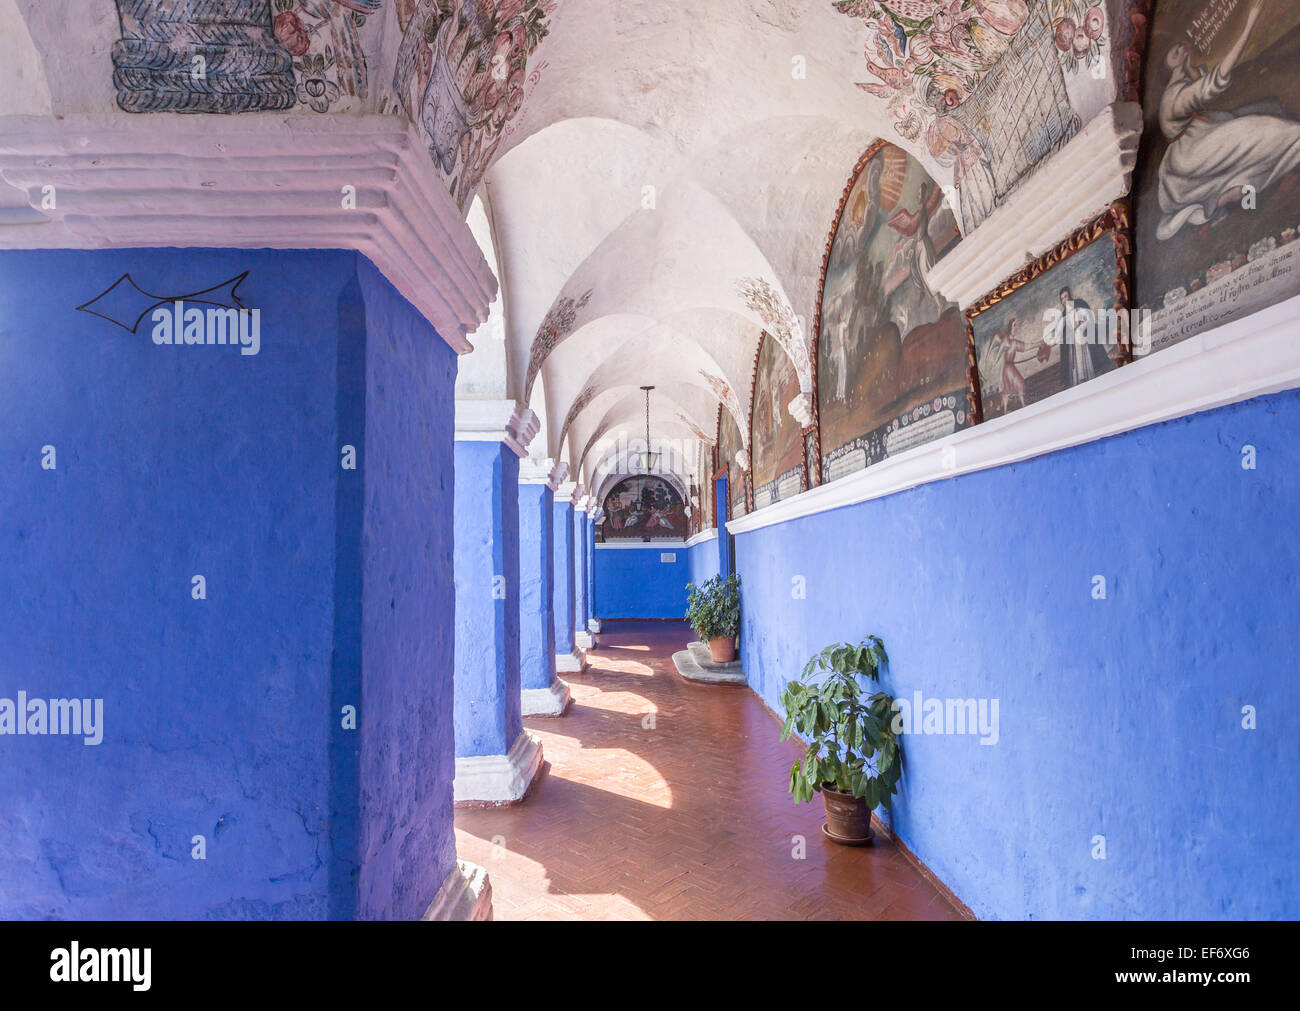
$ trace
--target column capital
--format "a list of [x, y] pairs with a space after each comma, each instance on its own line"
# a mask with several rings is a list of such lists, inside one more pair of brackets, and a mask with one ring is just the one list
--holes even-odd
[[581, 485], [575, 482], [569, 481], [564, 481], [557, 486], [555, 490], [555, 502], [560, 503], [572, 504], [576, 505], [576, 499], [580, 492]]
[[557, 462], [552, 458], [545, 458], [525, 457], [520, 461], [519, 484], [547, 485], [553, 492], [567, 475], [567, 464]]
[[512, 400], [469, 400], [456, 400], [455, 409], [455, 437], [457, 441], [504, 442], [522, 458], [527, 457], [527, 446], [538, 433], [540, 426], [537, 416], [528, 408]]
[[[473, 350], [467, 336], [485, 321], [498, 284], [462, 215], [438, 177], [416, 128], [402, 117], [381, 115], [147, 115], [109, 112], [58, 116], [0, 116], [0, 168], [7, 183], [25, 192], [32, 213], [0, 231], [0, 248], [88, 249], [167, 246], [260, 249], [350, 249], [366, 256], [459, 354]], [[42, 207], [42, 192], [53, 185], [59, 191], [55, 208]], [[149, 172], [137, 170], [142, 151], [149, 153]]]

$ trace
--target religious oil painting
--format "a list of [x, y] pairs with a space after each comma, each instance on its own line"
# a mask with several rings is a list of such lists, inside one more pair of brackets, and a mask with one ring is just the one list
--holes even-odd
[[1144, 88], [1145, 132], [1136, 184], [1136, 293], [1138, 305], [1152, 314], [1152, 349], [1157, 350], [1300, 293], [1300, 99], [1300, 3], [1256, 0], [1161, 0], [1155, 7]]
[[601, 529], [603, 542], [621, 540], [686, 540], [688, 526], [684, 503], [678, 491], [663, 478], [652, 475], [637, 475], [622, 480], [611, 489], [604, 501], [605, 518]]
[[1108, 230], [1049, 267], [1043, 259], [994, 294], [973, 306], [969, 314], [976, 361], [977, 382], [985, 421], [1004, 415], [1109, 372], [1126, 360], [1130, 334], [1128, 315], [1122, 294], [1125, 290], [1123, 258], [1113, 232]]
[[931, 290], [925, 279], [931, 266], [960, 240], [955, 218], [945, 204], [943, 193], [910, 156], [891, 144], [881, 144], [864, 158], [841, 207], [827, 255], [819, 310], [817, 384], [821, 424], [822, 480], [832, 481], [905, 450], [970, 425], [965, 326], [960, 309]]
[[759, 353], [753, 410], [751, 440], [753, 462], [754, 503], [756, 509], [800, 493], [803, 488], [802, 428], [789, 411], [787, 405], [799, 395], [800, 388], [793, 362], [775, 339], [765, 336]]
[[739, 457], [745, 448], [740, 431], [731, 414], [726, 408], [721, 407], [719, 417], [719, 431], [718, 456], [719, 468], [727, 471], [728, 506], [729, 512], [728, 518], [733, 519], [745, 514], [746, 510], [745, 485], [745, 472], [740, 465]]

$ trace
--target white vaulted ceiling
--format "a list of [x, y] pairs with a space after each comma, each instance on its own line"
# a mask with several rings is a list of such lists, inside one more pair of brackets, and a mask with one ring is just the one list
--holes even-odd
[[753, 0], [697, 6], [564, 0], [554, 14], [538, 83], [486, 182], [498, 231], [511, 372], [523, 384], [535, 337], [557, 302], [586, 297], [572, 327], [541, 365], [549, 415], [547, 454], [567, 458], [591, 486], [601, 466], [619, 468], [628, 438], [643, 442], [644, 402], [639, 386], [652, 384], [652, 438], [679, 444], [714, 438], [722, 382], [730, 391], [727, 408], [746, 431], [752, 365], [765, 322], [736, 288], [742, 278], [762, 279], [809, 328], [824, 243], [841, 189], [858, 155], [890, 121], [854, 83], [861, 78], [863, 33], [828, 3]]

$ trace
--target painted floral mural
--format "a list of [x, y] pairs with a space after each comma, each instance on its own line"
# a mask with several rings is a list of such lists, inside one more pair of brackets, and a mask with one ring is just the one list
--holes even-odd
[[[291, 110], [320, 113], [373, 112], [402, 115], [418, 127], [438, 173], [461, 211], [468, 207], [503, 138], [510, 133], [542, 68], [528, 68], [529, 58], [546, 35], [557, 0], [116, 0], [121, 34], [111, 51], [118, 106], [129, 112], [235, 113]], [[399, 37], [391, 77], [380, 66], [381, 54], [394, 51], [384, 43], [395, 32]]]
[[579, 312], [588, 304], [593, 293], [589, 290], [578, 298], [562, 297], [554, 304], [543, 321], [531, 346], [525, 384], [525, 399], [530, 398], [534, 383], [543, 363], [555, 347], [575, 331]]
[[737, 283], [737, 291], [747, 308], [759, 315], [765, 329], [785, 350], [793, 363], [802, 389], [811, 389], [811, 359], [808, 343], [797, 316], [777, 290], [768, 282], [760, 278], [741, 278]]
[[725, 379], [713, 375], [700, 369], [699, 374], [706, 383], [737, 425], [739, 425], [745, 417], [745, 412], [737, 395], [732, 387]]
[[858, 87], [887, 102], [897, 133], [909, 142], [920, 142], [939, 165], [952, 171], [963, 232], [971, 232], [1034, 165], [1068, 141], [1113, 95], [1092, 84], [1109, 80], [1109, 69], [1103, 64], [1107, 24], [1103, 5], [1085, 0], [836, 0], [834, 9], [861, 22], [867, 30], [864, 57], [870, 80], [858, 83]]
[[467, 207], [510, 124], [522, 110], [530, 83], [536, 84], [536, 69], [530, 82], [528, 60], [549, 31], [549, 20], [558, 0], [395, 0], [401, 37], [392, 85], [401, 111], [422, 130], [432, 158], [459, 207]]

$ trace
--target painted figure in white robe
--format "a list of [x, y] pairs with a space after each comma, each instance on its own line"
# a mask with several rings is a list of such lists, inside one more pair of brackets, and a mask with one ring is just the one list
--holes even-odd
[[1246, 110], [1231, 112], [1210, 109], [1211, 103], [1229, 87], [1233, 73], [1259, 16], [1263, 0], [1253, 0], [1241, 35], [1217, 67], [1193, 67], [1191, 50], [1184, 41], [1174, 44], [1165, 61], [1172, 74], [1159, 105], [1159, 126], [1170, 143], [1159, 169], [1159, 200], [1163, 215], [1157, 229], [1157, 238], [1168, 241], [1185, 226], [1213, 223], [1245, 199], [1247, 185], [1260, 193], [1300, 166], [1300, 123], [1277, 115], [1253, 113]]

